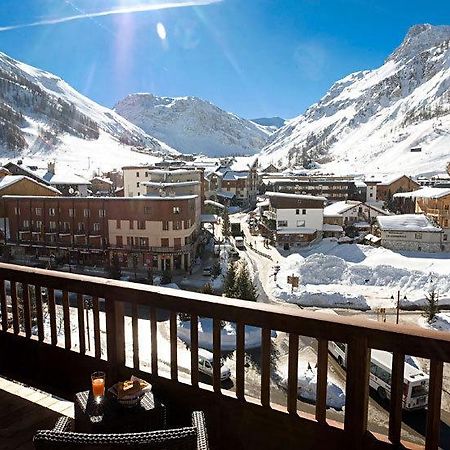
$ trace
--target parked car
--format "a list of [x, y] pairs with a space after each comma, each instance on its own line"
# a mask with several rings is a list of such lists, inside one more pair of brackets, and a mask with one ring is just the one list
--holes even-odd
[[[212, 353], [208, 350], [199, 348], [198, 351], [198, 367], [200, 372], [211, 377], [213, 376], [213, 361], [214, 357]], [[220, 378], [222, 382], [230, 378], [231, 374], [231, 371], [229, 367], [225, 365], [223, 358], [220, 358], [220, 363], [221, 367], [220, 372]]]

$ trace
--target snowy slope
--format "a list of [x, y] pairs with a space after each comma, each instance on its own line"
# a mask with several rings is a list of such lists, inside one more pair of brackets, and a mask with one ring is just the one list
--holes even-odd
[[52, 74], [17, 61], [0, 52], [0, 157], [5, 158], [25, 158], [29, 161], [39, 161], [53, 159], [71, 164], [78, 168], [94, 167], [111, 168], [134, 162], [148, 161], [144, 154], [156, 156], [161, 154], [174, 153], [173, 149], [149, 135], [111, 110], [98, 104], [79, 93], [60, 78]]
[[[417, 25], [410, 29], [402, 44], [391, 54], [382, 66], [375, 70], [356, 72], [335, 83], [324, 97], [317, 103], [313, 105], [302, 115], [290, 121], [270, 137], [270, 141], [259, 157], [263, 165], [280, 162], [282, 166], [307, 164], [312, 161], [320, 163], [323, 169], [337, 173], [389, 173], [398, 172], [400, 166], [403, 172], [411, 174], [442, 172], [450, 156], [450, 26]], [[412, 147], [422, 147], [422, 152], [410, 153]]]
[[209, 156], [220, 156], [234, 154], [254, 154], [263, 148], [271, 131], [264, 127], [227, 112], [208, 102], [195, 97], [160, 97], [144, 93], [129, 95], [115, 106], [115, 111], [148, 133], [162, 140], [176, 149], [184, 153], [203, 153]]

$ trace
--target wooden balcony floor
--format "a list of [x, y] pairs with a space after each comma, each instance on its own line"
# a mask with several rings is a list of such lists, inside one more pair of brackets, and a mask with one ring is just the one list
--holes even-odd
[[42, 391], [37, 390], [9, 380], [4, 378], [0, 377], [0, 450], [13, 450], [17, 449], [24, 450], [33, 449], [32, 438], [37, 429], [51, 429], [54, 425], [58, 417], [62, 415], [73, 417], [73, 403], [66, 401]]

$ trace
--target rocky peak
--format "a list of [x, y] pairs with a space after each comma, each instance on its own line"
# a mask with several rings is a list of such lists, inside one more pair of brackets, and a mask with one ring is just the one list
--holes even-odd
[[424, 51], [430, 49], [450, 40], [450, 26], [442, 25], [436, 26], [429, 24], [419, 24], [411, 27], [409, 30], [400, 46], [390, 55], [387, 61], [392, 60], [397, 61], [411, 58]]

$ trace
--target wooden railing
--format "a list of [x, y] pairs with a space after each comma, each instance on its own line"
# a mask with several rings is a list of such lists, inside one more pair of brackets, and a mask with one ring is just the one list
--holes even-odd
[[[400, 445], [401, 435], [404, 354], [430, 359], [430, 382], [426, 434], [426, 449], [438, 449], [439, 441], [443, 363], [450, 361], [450, 338], [447, 334], [421, 329], [328, 315], [279, 306], [248, 302], [157, 287], [11, 265], [0, 263], [0, 306], [1, 318], [0, 351], [2, 358], [0, 371], [26, 381], [70, 395], [78, 389], [87, 388], [90, 371], [104, 369], [112, 380], [131, 372], [147, 377], [167, 397], [186, 407], [204, 409], [208, 412], [213, 448], [227, 448], [230, 444], [237, 448], [391, 448]], [[389, 436], [385, 439], [367, 432], [370, 349], [393, 352], [392, 385], [389, 419]], [[327, 419], [328, 344], [330, 340], [346, 343], [348, 347], [346, 386], [345, 419], [343, 425]], [[298, 393], [299, 335], [317, 339], [317, 394], [314, 417], [298, 409]], [[288, 333], [288, 361], [287, 400], [285, 410], [271, 401], [271, 330]], [[248, 396], [245, 372], [245, 326], [261, 327], [261, 370], [259, 398]], [[234, 376], [235, 392], [224, 389], [220, 381], [221, 321], [236, 323], [236, 368]], [[198, 364], [199, 337], [198, 322], [201, 317], [212, 318], [214, 366], [212, 390], [199, 381]], [[177, 340], [177, 313], [190, 316], [190, 371], [180, 370]], [[161, 310], [166, 311], [169, 347], [167, 355], [170, 369], [164, 374], [160, 369], [161, 349], [158, 330]], [[140, 335], [144, 318], [150, 333], [149, 342]], [[90, 308], [88, 328], [85, 313], [86, 302]], [[142, 354], [149, 358], [146, 366]]]

